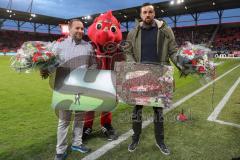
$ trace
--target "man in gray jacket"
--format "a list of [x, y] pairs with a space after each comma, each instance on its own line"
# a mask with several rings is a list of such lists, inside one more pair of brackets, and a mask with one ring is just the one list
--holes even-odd
[[[54, 44], [53, 49], [54, 52], [57, 53], [61, 61], [59, 67], [73, 69], [77, 67], [85, 68], [89, 67], [90, 58], [93, 53], [92, 45], [82, 39], [84, 32], [84, 27], [81, 21], [77, 19], [74, 19], [69, 22], [69, 32], [70, 32], [68, 37], [59, 41]], [[73, 134], [71, 150], [76, 151], [83, 153], [86, 153], [90, 151], [90, 149], [84, 146], [82, 142], [83, 124], [84, 112], [59, 109], [59, 118], [57, 132], [57, 140], [55, 160], [62, 160], [66, 159], [67, 155], [67, 149], [68, 145], [67, 140], [67, 136], [72, 114], [74, 113], [73, 128]], [[47, 70], [41, 71], [41, 75], [46, 78], [49, 74]], [[60, 78], [62, 77], [57, 77]]]

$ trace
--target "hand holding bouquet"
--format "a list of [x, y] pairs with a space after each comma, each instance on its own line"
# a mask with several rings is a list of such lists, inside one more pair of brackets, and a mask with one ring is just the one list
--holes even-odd
[[[23, 44], [20, 49], [17, 50], [17, 52], [16, 56], [12, 57], [11, 62], [11, 67], [15, 69], [16, 71], [21, 72], [28, 72], [33, 69], [37, 69], [41, 71], [46, 71], [44, 72], [51, 70], [49, 69], [55, 67], [58, 65], [58, 61], [56, 53], [52, 52], [52, 48], [53, 44], [52, 43], [36, 41], [30, 41], [23, 43]], [[45, 76], [42, 77], [46, 78]]]
[[200, 45], [196, 45], [189, 43], [191, 42], [186, 42], [186, 44], [181, 47], [178, 51], [177, 53], [178, 65], [182, 70], [182, 74], [186, 75], [190, 73], [194, 73], [205, 77], [206, 78], [213, 77], [214, 75], [214, 69], [215, 71], [214, 63], [209, 60], [209, 56], [208, 56], [211, 51], [211, 50], [207, 48]]

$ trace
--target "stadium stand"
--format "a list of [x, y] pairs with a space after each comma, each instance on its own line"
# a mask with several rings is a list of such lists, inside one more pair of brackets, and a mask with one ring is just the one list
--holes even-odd
[[58, 39], [61, 35], [53, 34], [40, 33], [26, 32], [21, 31], [5, 30], [1, 30], [0, 33], [0, 53], [1, 51], [4, 52], [15, 51], [24, 43], [22, 42], [31, 41], [53, 41]]
[[195, 27], [196, 26], [182, 27], [178, 27], [173, 29], [176, 37], [176, 40], [179, 46], [183, 45], [185, 41], [188, 41], [195, 44], [205, 44], [212, 47], [211, 48], [211, 49], [218, 52], [222, 51], [228, 54], [229, 53], [240, 50], [240, 23], [225, 23], [227, 24], [223, 24], [220, 26], [216, 24], [210, 25], [202, 25]]
[[231, 51], [235, 51], [240, 50], [240, 23], [235, 23], [231, 25], [230, 24], [221, 26], [221, 27], [218, 32], [215, 38], [213, 45], [215, 50], [218, 51], [224, 50]]
[[176, 40], [178, 44], [178, 45], [182, 45], [185, 41], [190, 41], [191, 43], [198, 44], [204, 44], [209, 43], [209, 42], [211, 38], [213, 33], [217, 27], [217, 25], [204, 25], [200, 26], [196, 26], [198, 27], [193, 26], [185, 27], [177, 27], [173, 29], [173, 30], [175, 34]]
[[[227, 23], [220, 26], [219, 28], [217, 24], [209, 25], [189, 26], [183, 27], [179, 27], [173, 28], [175, 35], [177, 43], [180, 47], [186, 41], [190, 41], [191, 43], [198, 44], [205, 44], [210, 45], [211, 40], [212, 38], [212, 49], [215, 51], [225, 51], [229, 52], [238, 51], [240, 48], [240, 23]], [[26, 32], [20, 31], [0, 30], [0, 51], [4, 52], [9, 51], [15, 51], [21, 46], [23, 42], [28, 41], [53, 41], [59, 39], [62, 35], [42, 33]], [[123, 33], [125, 39], [127, 34], [127, 32]], [[88, 40], [87, 35], [83, 39]], [[214, 31], [216, 33], [214, 36]]]
[[[9, 52], [16, 52], [16, 51], [24, 42], [29, 41], [40, 41], [51, 42], [57, 40], [62, 37], [64, 37], [64, 35], [57, 34], [53, 34], [34, 32], [17, 31], [11, 30], [0, 30], [0, 52], [4, 52], [2, 53]], [[83, 39], [88, 41], [89, 40], [87, 36], [85, 35], [83, 38]]]

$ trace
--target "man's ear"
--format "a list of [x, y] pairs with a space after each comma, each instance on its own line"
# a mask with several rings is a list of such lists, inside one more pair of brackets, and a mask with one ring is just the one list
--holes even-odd
[[140, 17], [142, 21], [142, 14], [140, 12]]

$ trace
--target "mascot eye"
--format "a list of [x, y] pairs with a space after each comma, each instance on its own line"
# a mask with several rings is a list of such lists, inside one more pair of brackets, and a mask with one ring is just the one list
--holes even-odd
[[116, 26], [111, 26], [110, 31], [111, 29], [111, 32], [115, 33], [117, 30]]
[[96, 27], [99, 31], [102, 27], [102, 24], [100, 23], [99, 22], [96, 26]]

